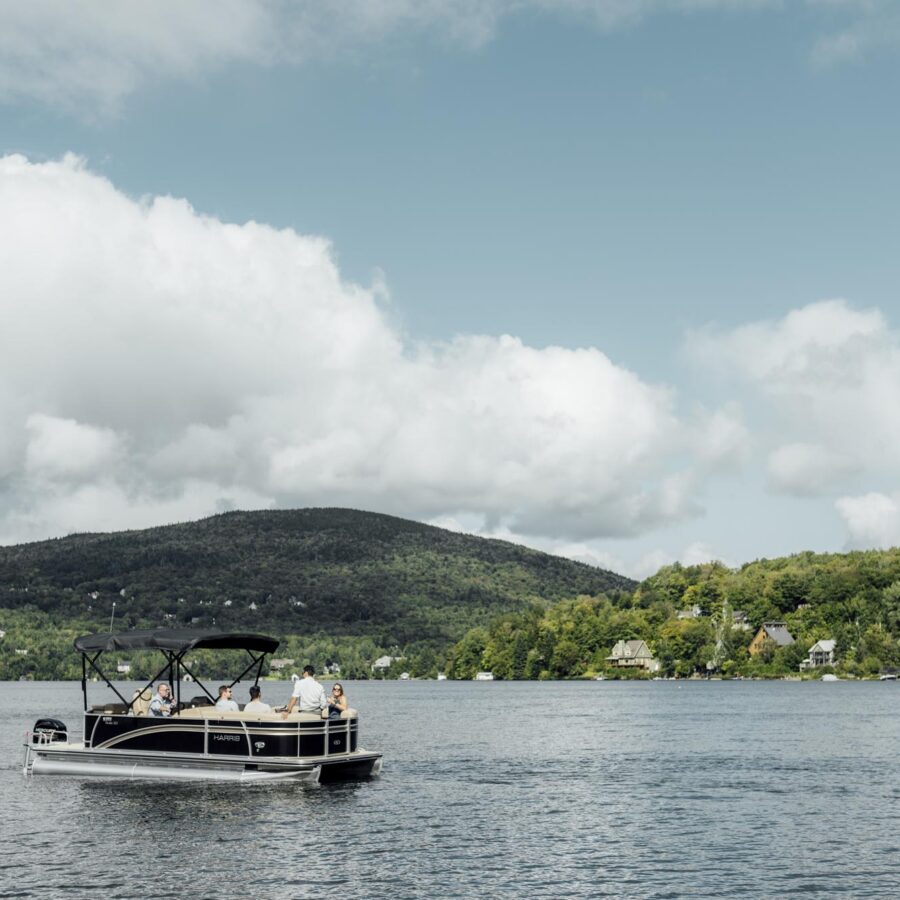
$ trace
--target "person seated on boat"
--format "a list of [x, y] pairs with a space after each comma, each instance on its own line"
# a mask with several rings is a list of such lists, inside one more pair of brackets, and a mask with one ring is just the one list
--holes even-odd
[[170, 717], [174, 709], [174, 702], [169, 685], [165, 683], [161, 683], [157, 688], [157, 692], [150, 701], [148, 715], [156, 717]]
[[348, 709], [348, 702], [343, 688], [341, 684], [337, 683], [333, 686], [331, 695], [328, 699], [328, 704], [329, 718], [340, 718], [341, 714]]
[[217, 709], [225, 711], [239, 711], [239, 705], [232, 699], [232, 687], [225, 685], [221, 685], [218, 689], [218, 700], [216, 704]]
[[292, 711], [296, 704], [300, 712], [316, 714], [321, 716], [327, 707], [327, 702], [324, 689], [320, 683], [315, 680], [315, 670], [310, 664], [303, 668], [303, 678], [295, 682], [293, 692], [286, 710], [282, 714], [283, 718], [287, 718]]
[[251, 713], [269, 713], [273, 712], [272, 707], [268, 704], [261, 701], [261, 691], [258, 685], [254, 685], [249, 688], [250, 701], [245, 706], [243, 711]]

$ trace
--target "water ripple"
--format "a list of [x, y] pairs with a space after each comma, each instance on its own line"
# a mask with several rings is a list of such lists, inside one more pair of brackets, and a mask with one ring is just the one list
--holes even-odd
[[480, 897], [665, 898], [900, 897], [900, 767], [896, 685], [844, 685], [839, 693], [815, 684], [603, 684], [360, 683], [347, 687], [363, 714], [363, 744], [386, 752], [384, 776], [373, 781], [339, 785], [150, 784], [21, 777], [21, 736], [39, 715], [58, 715], [75, 728], [81, 704], [78, 685], [0, 684], [0, 809], [0, 840], [13, 851], [0, 862], [0, 898], [25, 897], [184, 897]]

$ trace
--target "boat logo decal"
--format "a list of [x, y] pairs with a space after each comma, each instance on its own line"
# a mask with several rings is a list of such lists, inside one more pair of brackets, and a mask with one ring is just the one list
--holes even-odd
[[254, 743], [254, 748], [258, 751], [262, 750], [266, 745], [264, 741], [258, 741]]

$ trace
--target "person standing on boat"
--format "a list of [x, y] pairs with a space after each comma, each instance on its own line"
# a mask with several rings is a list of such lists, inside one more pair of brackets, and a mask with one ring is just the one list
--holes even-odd
[[244, 706], [244, 712], [257, 713], [269, 713], [273, 712], [272, 707], [268, 704], [261, 701], [261, 691], [258, 685], [254, 685], [249, 688], [250, 701]]
[[221, 685], [218, 689], [218, 700], [216, 704], [216, 709], [227, 711], [239, 711], [239, 705], [232, 699], [232, 688], [226, 685]]
[[165, 683], [161, 683], [158, 687], [156, 695], [151, 699], [149, 708], [148, 715], [156, 717], [168, 717], [172, 715], [174, 704], [169, 685]]
[[286, 719], [296, 704], [300, 712], [311, 713], [319, 715], [328, 707], [324, 689], [320, 683], [315, 680], [315, 670], [310, 664], [303, 668], [303, 678], [295, 682], [293, 692], [288, 705], [282, 716]]

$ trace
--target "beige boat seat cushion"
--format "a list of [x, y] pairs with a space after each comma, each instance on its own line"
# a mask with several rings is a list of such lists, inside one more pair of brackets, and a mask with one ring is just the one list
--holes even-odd
[[144, 716], [148, 715], [152, 696], [150, 688], [135, 690], [132, 700], [132, 714], [136, 716]]
[[[282, 719], [282, 713], [260, 713], [237, 711], [223, 711], [210, 706], [183, 709], [178, 715], [179, 718], [199, 719], [213, 719], [231, 721], [285, 721], [291, 722], [300, 721], [324, 721], [321, 716], [310, 713], [293, 712], [286, 720]], [[357, 717], [356, 709], [349, 709], [340, 715], [342, 719]]]

